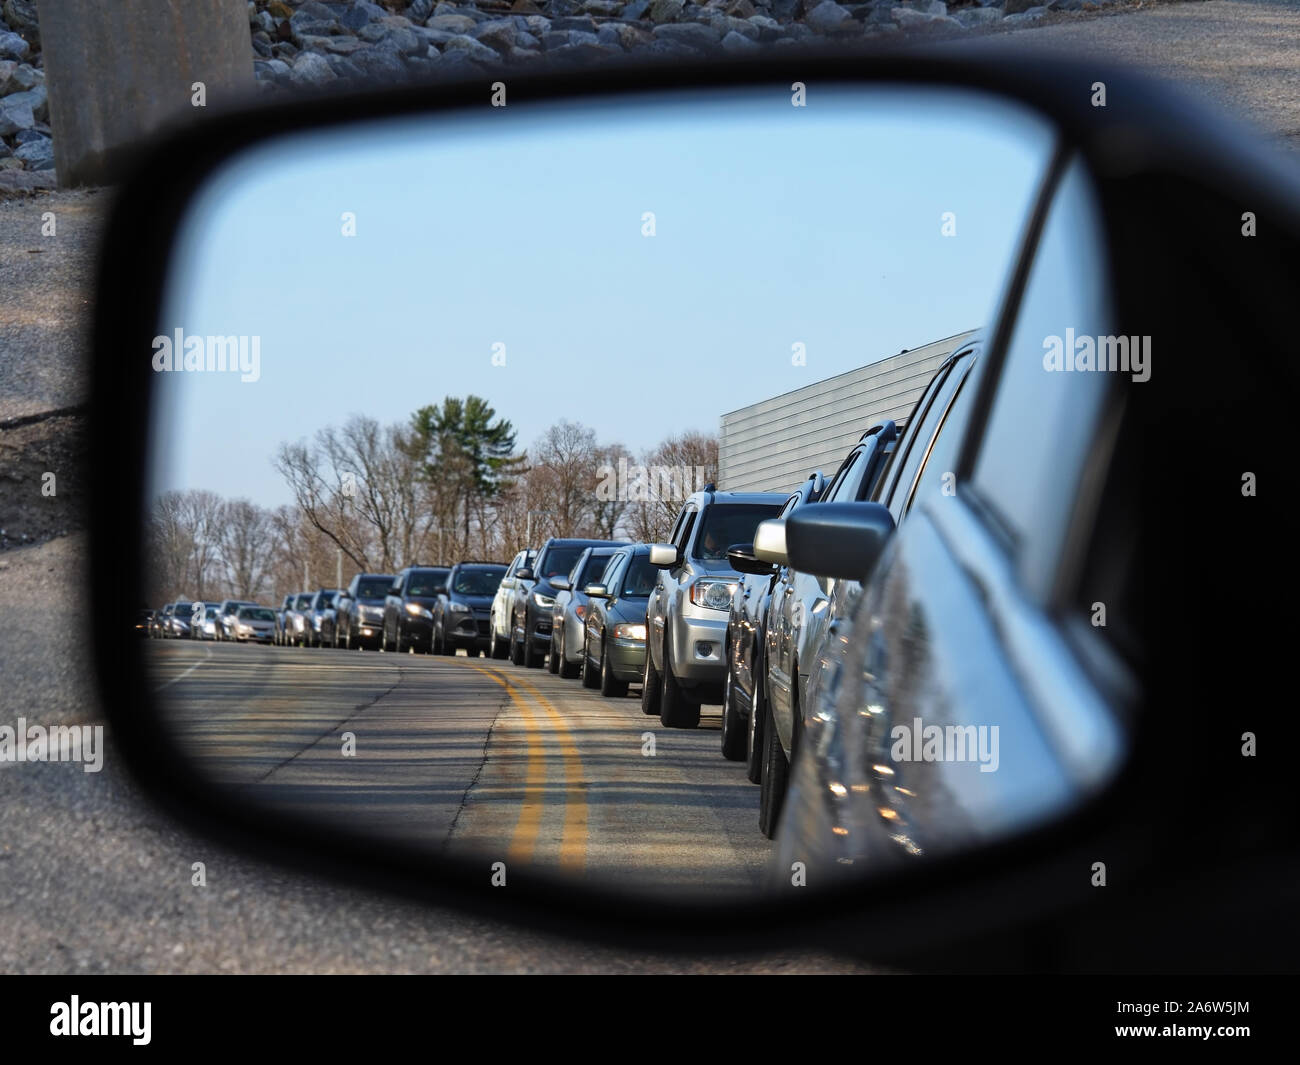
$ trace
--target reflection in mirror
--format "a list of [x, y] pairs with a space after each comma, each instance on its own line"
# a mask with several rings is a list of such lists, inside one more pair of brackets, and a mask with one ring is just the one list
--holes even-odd
[[[242, 154], [209, 179], [179, 234], [155, 345], [148, 604], [166, 616], [143, 645], [162, 720], [201, 776], [263, 807], [314, 817], [332, 828], [632, 892], [741, 895], [790, 881], [760, 825], [765, 734], [789, 734], [754, 688], [799, 693], [794, 638], [814, 657], [815, 626], [757, 613], [775, 580], [771, 567], [732, 570], [725, 548], [748, 542], [814, 469], [835, 469], [877, 418], [904, 419], [945, 356], [990, 319], [1052, 146], [1051, 131], [1027, 114], [971, 93], [823, 87], [797, 107], [784, 89], [646, 98], [617, 104], [515, 105], [491, 116], [402, 119], [295, 136]], [[615, 544], [602, 577], [620, 598], [564, 580], [591, 542]], [[408, 567], [443, 568], [430, 595], [403, 594], [392, 582]], [[227, 626], [186, 623], [227, 598], [249, 602]]]

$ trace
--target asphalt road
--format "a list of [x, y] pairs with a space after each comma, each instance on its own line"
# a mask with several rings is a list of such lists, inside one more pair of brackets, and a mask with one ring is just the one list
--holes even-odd
[[759, 892], [772, 847], [757, 829], [758, 789], [746, 781], [742, 765], [722, 760], [719, 749], [720, 707], [705, 707], [697, 730], [668, 730], [641, 712], [638, 687], [626, 698], [610, 699], [547, 672], [479, 658], [274, 647], [172, 640], [144, 644], [170, 730], [199, 772], [261, 806], [282, 809], [373, 838], [395, 839], [437, 852], [533, 868], [622, 893], [749, 894]]

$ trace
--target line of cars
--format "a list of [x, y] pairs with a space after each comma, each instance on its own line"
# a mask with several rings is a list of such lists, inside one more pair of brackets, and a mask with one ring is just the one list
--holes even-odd
[[252, 601], [228, 599], [218, 602], [205, 602], [180, 599], [155, 610], [142, 609], [137, 612], [135, 631], [142, 636], [157, 639], [181, 638], [204, 640], [271, 643], [275, 635], [275, 615], [269, 608]]
[[[1093, 692], [1082, 654], [1122, 693], [1125, 654], [1076, 615], [1097, 592], [1078, 593], [1077, 579], [1098, 534], [1095, 524], [1067, 533], [1076, 497], [1054, 487], [1054, 476], [1090, 480], [1094, 509], [1113, 468], [1087, 469], [1098, 460], [1081, 437], [1034, 464], [1035, 447], [1014, 432], [1016, 415], [990, 404], [981, 336], [947, 356], [901, 428], [890, 419], [868, 426], [829, 479], [814, 471], [792, 494], [722, 492], [710, 485], [686, 498], [665, 543], [553, 538], [505, 563], [467, 561], [451, 566], [410, 566], [395, 574], [358, 573], [346, 588], [288, 595], [278, 612], [246, 603], [169, 604], [154, 621], [168, 635], [191, 635], [249, 638], [248, 610], [265, 612], [259, 635], [279, 643], [509, 658], [517, 667], [541, 667], [617, 698], [639, 683], [642, 711], [671, 728], [695, 728], [703, 704], [722, 704], [721, 754], [746, 765], [747, 778], [758, 785], [758, 826], [791, 860], [850, 866], [868, 850], [920, 854], [920, 838], [941, 841], [997, 788], [967, 767], [920, 773], [891, 757], [888, 723], [929, 719], [964, 729], [1001, 721], [1036, 758], [1015, 785], [1056, 798], [1085, 756], [1114, 761], [1114, 722], [1100, 709], [1115, 692]], [[983, 488], [1016, 515], [1014, 533], [980, 500], [958, 505], [962, 451], [983, 443], [1009, 450]], [[1128, 600], [1130, 551], [1091, 562], [1123, 615], [1135, 609]], [[1052, 750], [1033, 747], [1062, 722], [1039, 722], [1043, 695], [1070, 703], [1072, 734], [1054, 735]], [[1041, 597], [1061, 594], [1054, 575], [1066, 551], [1075, 570], [1072, 601], [1044, 610]], [[984, 536], [1008, 547], [1033, 546], [1025, 572], [1002, 565]], [[989, 374], [1021, 375], [1006, 388], [1050, 391], [1056, 382], [997, 366]], [[1005, 469], [1027, 468], [1044, 501], [1007, 486]], [[1104, 389], [1090, 381], [1093, 397], [1047, 396], [1058, 408], [1089, 401], [1097, 417]], [[1041, 425], [1047, 437], [1065, 431], [1058, 425]], [[1020, 585], [1036, 580], [1038, 600]]]

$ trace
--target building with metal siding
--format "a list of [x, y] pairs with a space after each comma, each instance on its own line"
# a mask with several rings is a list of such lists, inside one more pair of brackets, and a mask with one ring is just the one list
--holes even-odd
[[880, 418], [893, 418], [901, 428], [915, 403], [944, 358], [975, 334], [970, 330], [722, 415], [719, 440], [719, 489], [733, 491], [793, 491], [813, 470], [820, 470], [829, 478], [865, 430]]

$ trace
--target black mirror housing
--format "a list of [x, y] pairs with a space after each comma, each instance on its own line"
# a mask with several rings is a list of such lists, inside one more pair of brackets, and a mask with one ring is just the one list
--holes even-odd
[[787, 549], [791, 567], [797, 570], [819, 576], [860, 581], [871, 571], [895, 528], [892, 513], [882, 504], [870, 502], [838, 502], [798, 508], [786, 518]]

